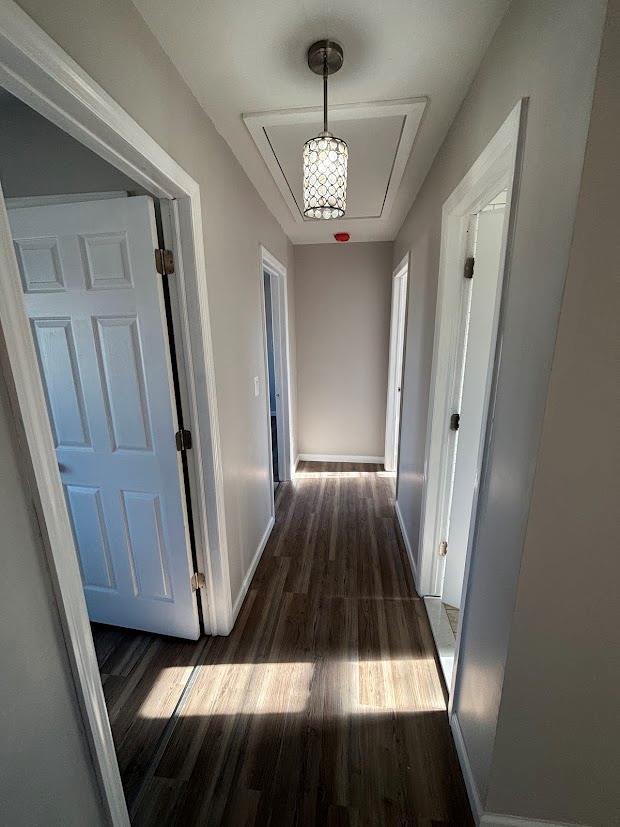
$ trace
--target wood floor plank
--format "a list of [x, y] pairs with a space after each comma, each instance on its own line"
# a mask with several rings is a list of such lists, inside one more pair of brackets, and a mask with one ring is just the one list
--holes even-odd
[[194, 666], [207, 643], [206, 638], [192, 642], [96, 624], [92, 624], [93, 636], [100, 665], [105, 698], [127, 803], [130, 809], [141, 786], [162, 734], [182, 694]]
[[[394, 512], [394, 477], [379, 466], [300, 462], [296, 480], [280, 485], [276, 494], [276, 523], [233, 631], [228, 638], [208, 638], [191, 663], [196, 665], [193, 681], [169, 741], [163, 745], [146, 781], [133, 816], [135, 824], [224, 825], [425, 825], [468, 825], [473, 824], [448, 724], [445, 699], [425, 610], [416, 593]], [[163, 657], [157, 642], [135, 642], [132, 651], [122, 652], [122, 641], [108, 630], [100, 639], [97, 651], [109, 695], [125, 745], [132, 742], [131, 716], [147, 709], [163, 715], [177, 688], [160, 686], [164, 700], [144, 696], [148, 686], [157, 684], [155, 672]], [[145, 750], [146, 727], [134, 731], [140, 750]]]

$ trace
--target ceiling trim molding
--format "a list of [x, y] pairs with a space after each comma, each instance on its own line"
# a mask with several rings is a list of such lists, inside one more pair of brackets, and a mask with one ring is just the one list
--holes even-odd
[[[392, 210], [428, 100], [427, 96], [414, 98], [339, 105], [330, 107], [330, 117], [339, 120], [362, 120], [373, 118], [401, 116], [404, 121], [380, 215], [371, 218], [385, 218]], [[267, 133], [268, 127], [315, 122], [322, 111], [322, 107], [309, 107], [242, 114], [242, 118], [273, 178], [296, 223], [300, 225], [312, 220], [303, 217], [283, 170], [275, 154]], [[368, 216], [350, 217], [341, 220], [353, 221], [367, 220]]]

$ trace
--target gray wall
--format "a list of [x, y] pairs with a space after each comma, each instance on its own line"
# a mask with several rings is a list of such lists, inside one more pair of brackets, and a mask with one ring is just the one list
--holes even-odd
[[620, 566], [617, 541], [620, 534], [618, 427], [620, 408], [618, 381], [620, 362], [620, 237], [618, 233], [620, 174], [617, 139], [620, 134], [620, 1], [612, 0], [603, 44], [574, 233], [531, 504], [494, 753], [488, 804], [492, 809], [603, 827], [620, 821], [620, 771], [618, 697], [620, 678], [620, 639], [618, 629]]
[[391, 296], [392, 244], [388, 242], [303, 245], [295, 247], [296, 289], [295, 311], [296, 327], [299, 453], [365, 456], [383, 456], [385, 428]]
[[0, 178], [5, 197], [37, 196], [92, 192], [124, 191], [134, 194], [145, 194], [144, 190], [118, 170], [9, 93], [3, 91], [0, 95]]
[[[515, 0], [501, 23], [460, 110], [395, 243], [394, 263], [411, 249], [411, 261], [398, 501], [413, 548], [417, 547], [424, 472], [424, 458], [438, 269], [442, 205], [521, 97], [530, 98], [510, 279], [507, 289], [493, 433], [479, 499], [479, 519], [472, 560], [469, 596], [464, 618], [459, 668], [460, 680], [453, 698], [482, 803], [486, 800], [516, 588], [563, 287], [567, 269], [596, 68], [606, 3], [596, 0]], [[517, 812], [525, 802], [512, 801]]]
[[[0, 371], [0, 556], [2, 563], [0, 582], [0, 658], [1, 666], [0, 693], [0, 714], [2, 733], [0, 740], [0, 822], [14, 827], [40, 825], [104, 825], [105, 821], [89, 752], [86, 743], [56, 605], [52, 593], [42, 540], [25, 481], [21, 475], [15, 448], [17, 440], [3, 376]], [[0, 331], [0, 351], [4, 347]]]
[[[130, 0], [55, 0], [20, 0], [21, 7], [105, 89], [201, 185], [206, 263], [209, 293], [221, 435], [227, 533], [232, 599], [236, 598], [271, 515], [269, 442], [264, 413], [267, 384], [264, 363], [259, 244], [263, 243], [292, 272], [292, 246], [230, 151], [183, 81]], [[254, 376], [260, 377], [262, 396], [253, 397]]]

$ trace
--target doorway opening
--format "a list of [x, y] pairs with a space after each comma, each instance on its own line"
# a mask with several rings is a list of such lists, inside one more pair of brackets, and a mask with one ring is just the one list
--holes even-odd
[[[98, 665], [127, 804], [132, 809], [172, 714], [204, 643], [200, 594], [191, 579], [198, 569], [196, 533], [192, 515], [189, 451], [192, 426], [187, 415], [187, 366], [181, 335], [179, 294], [173, 275], [174, 222], [170, 202], [159, 200], [6, 91], [0, 97], [4, 129], [0, 141], [0, 176], [19, 276], [19, 287], [36, 357], [66, 507], [74, 541]], [[159, 724], [145, 734], [138, 710], [145, 701], [160, 706]], [[158, 269], [166, 245], [172, 254]]]
[[[33, 24], [24, 22], [16, 6], [4, 22], [12, 34], [0, 57], [0, 105], [21, 108], [2, 120], [0, 179], [9, 199], [0, 191], [0, 316], [3, 368], [18, 431], [24, 436], [19, 442], [44, 545], [76, 692], [111, 824], [128, 824], [128, 811], [163, 740], [203, 647], [198, 600], [209, 594], [204, 604], [208, 632], [229, 631], [231, 611], [220, 588], [226, 544], [220, 505], [223, 496], [198, 185]], [[175, 262], [175, 276], [165, 283], [156, 265], [162, 234]], [[153, 721], [144, 721], [139, 712], [146, 702], [159, 710]], [[188, 521], [194, 503], [195, 524]], [[31, 53], [25, 42], [38, 44]]]
[[478, 494], [484, 477], [484, 453], [492, 433], [494, 385], [501, 349], [501, 309], [506, 270], [508, 241], [514, 207], [514, 182], [524, 118], [524, 108], [520, 102], [443, 206], [441, 252], [425, 466], [427, 470], [422, 506], [418, 592], [423, 595], [446, 684], [452, 696], [454, 692], [461, 632], [466, 618], [467, 579], [476, 526]]
[[289, 364], [289, 359], [286, 268], [265, 249], [261, 247], [260, 260], [261, 285], [264, 325], [264, 346], [266, 393], [266, 412], [267, 416], [272, 490], [275, 491], [280, 482], [290, 480], [295, 472], [292, 466], [293, 454], [291, 439], [291, 418]]
[[445, 495], [444, 539], [440, 543], [440, 553], [445, 561], [439, 587], [440, 597], [426, 596], [425, 602], [439, 645], [440, 657], [448, 684], [451, 679], [451, 671], [460, 619], [468, 544], [472, 517], [473, 494], [477, 484], [478, 466], [487, 419], [486, 390], [489, 382], [496, 337], [496, 308], [500, 299], [502, 270], [501, 261], [506, 222], [507, 190], [503, 188], [476, 212], [471, 214], [466, 234], [465, 259], [454, 368], [450, 423], [447, 444], [448, 483]]
[[277, 402], [280, 392], [276, 379], [275, 368], [274, 341], [272, 301], [272, 278], [268, 270], [263, 270], [263, 277], [267, 358], [267, 372], [270, 428], [273, 483], [275, 492], [280, 481], [279, 470], [279, 448], [277, 414]]
[[407, 307], [407, 291], [409, 260], [408, 254], [401, 262], [394, 272], [392, 282], [392, 293], [387, 404], [386, 409], [385, 452], [384, 462], [385, 470], [389, 472], [398, 472], [398, 466], [402, 396], [401, 391], [404, 359]]

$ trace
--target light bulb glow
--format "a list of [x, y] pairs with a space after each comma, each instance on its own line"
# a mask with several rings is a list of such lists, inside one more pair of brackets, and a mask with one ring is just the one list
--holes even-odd
[[324, 219], [341, 218], [346, 212], [346, 202], [348, 151], [347, 144], [342, 140], [327, 133], [311, 139], [305, 143], [303, 151], [303, 184], [304, 216], [311, 218]]

